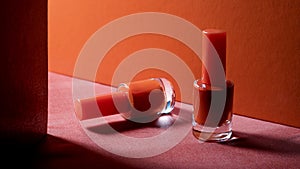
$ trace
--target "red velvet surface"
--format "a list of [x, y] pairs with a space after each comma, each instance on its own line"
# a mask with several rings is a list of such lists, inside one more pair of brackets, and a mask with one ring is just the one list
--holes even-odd
[[[128, 158], [119, 156], [108, 152], [94, 144], [85, 133], [75, 116], [72, 100], [72, 78], [53, 73], [49, 73], [49, 108], [48, 135], [43, 142], [36, 147], [32, 149], [31, 156], [26, 163], [32, 168], [134, 168], [204, 168], [300, 168], [300, 129], [235, 115], [233, 119], [233, 128], [234, 136], [238, 138], [227, 143], [200, 143], [192, 136], [191, 131], [178, 145], [166, 152], [157, 156], [146, 158]], [[165, 129], [155, 129], [154, 124], [149, 124], [144, 126], [131, 123], [123, 123], [114, 126], [122, 133], [130, 135], [133, 134], [143, 134], [148, 135]], [[103, 90], [109, 91], [108, 87], [103, 87]], [[19, 154], [20, 158], [27, 153]]]

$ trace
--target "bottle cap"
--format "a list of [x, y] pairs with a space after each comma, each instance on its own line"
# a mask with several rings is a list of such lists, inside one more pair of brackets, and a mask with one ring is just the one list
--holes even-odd
[[[221, 85], [225, 83], [224, 74], [224, 72], [226, 76], [226, 33], [224, 30], [216, 29], [205, 29], [207, 30], [203, 30], [202, 51], [202, 82], [207, 84], [211, 84], [212, 82], [216, 85]], [[223, 67], [221, 70], [218, 66], [220, 61], [221, 61]]]

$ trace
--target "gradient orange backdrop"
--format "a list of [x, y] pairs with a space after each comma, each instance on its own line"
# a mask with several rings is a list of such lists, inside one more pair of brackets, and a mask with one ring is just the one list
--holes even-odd
[[[201, 29], [210, 28], [219, 28], [227, 31], [228, 44], [227, 53], [227, 78], [235, 82], [234, 109], [235, 114], [247, 116], [288, 125], [300, 127], [300, 82], [299, 78], [300, 70], [300, 54], [299, 13], [300, 1], [294, 0], [242, 0], [212, 0], [208, 1], [200, 0], [189, 0], [185, 1], [177, 0], [170, 1], [166, 0], [132, 0], [128, 1], [112, 0], [49, 0], [49, 71], [72, 76], [76, 60], [84, 44], [93, 33], [106, 24], [120, 17], [139, 12], [162, 12], [178, 16], [187, 20]], [[200, 79], [201, 61], [188, 47], [176, 40], [166, 36], [151, 34], [144, 34], [131, 37], [122, 41], [113, 47], [105, 57], [97, 74], [96, 81], [100, 83], [110, 84], [113, 72], [118, 64], [127, 56], [135, 51], [146, 48], [161, 48], [173, 52], [179, 57], [192, 69], [195, 76]], [[139, 73], [134, 79], [140, 79], [152, 76], [162, 76], [174, 81], [171, 76], [162, 71], [148, 69]], [[188, 98], [181, 101], [192, 102]], [[176, 100], [181, 100], [179, 95]], [[176, 90], [179, 90], [176, 83]]]

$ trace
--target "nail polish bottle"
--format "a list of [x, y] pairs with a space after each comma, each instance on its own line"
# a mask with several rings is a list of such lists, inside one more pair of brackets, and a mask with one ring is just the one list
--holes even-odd
[[231, 138], [232, 132], [232, 116], [234, 85], [232, 81], [226, 79], [226, 31], [215, 29], [207, 29], [203, 31], [202, 50], [202, 78], [194, 81], [193, 90], [194, 97], [193, 102], [194, 113], [193, 114], [193, 134], [199, 141], [220, 142], [226, 141]]
[[153, 78], [149, 79], [126, 83], [120, 83], [118, 87], [116, 92], [114, 92], [89, 98], [75, 100], [75, 109], [76, 115], [79, 120], [84, 120], [98, 117], [111, 115], [120, 113], [125, 119], [136, 122], [141, 123], [147, 123], [153, 121], [158, 118], [161, 114], [165, 114], [169, 113], [173, 110], [175, 102], [175, 92], [171, 83], [167, 79], [163, 78]]

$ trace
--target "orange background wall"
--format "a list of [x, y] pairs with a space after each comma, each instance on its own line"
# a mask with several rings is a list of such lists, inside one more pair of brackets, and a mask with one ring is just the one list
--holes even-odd
[[[300, 36], [299, 32], [300, 22], [300, 1], [296, 0], [212, 0], [208, 1], [204, 0], [159, 0], [132, 0], [128, 1], [112, 0], [49, 0], [48, 4], [49, 34], [49, 71], [72, 76], [76, 60], [84, 44], [93, 33], [106, 24], [120, 17], [139, 12], [161, 12], [176, 15], [194, 24], [202, 30], [206, 28], [220, 28], [227, 31], [228, 44], [227, 53], [227, 78], [235, 83], [234, 113], [238, 114], [288, 125], [300, 127], [300, 82], [299, 78], [300, 70]], [[115, 68], [126, 56], [135, 51], [146, 48], [161, 48], [173, 52], [184, 60], [193, 71], [196, 77], [200, 77], [201, 62], [191, 50], [177, 40], [159, 35], [147, 34], [128, 38], [114, 46], [105, 57], [102, 63], [103, 70], [98, 70], [96, 81], [101, 83], [110, 84], [112, 74]], [[137, 79], [153, 76], [160, 76], [171, 77], [164, 72], [150, 69], [139, 73]], [[191, 100], [182, 100], [188, 102]]]

